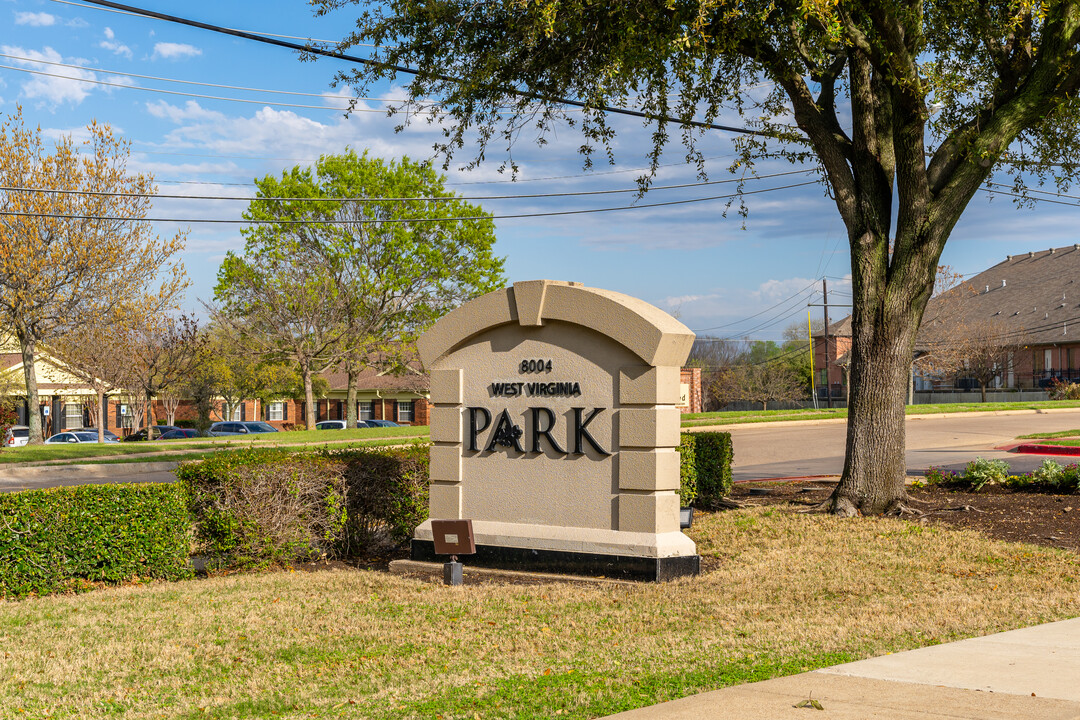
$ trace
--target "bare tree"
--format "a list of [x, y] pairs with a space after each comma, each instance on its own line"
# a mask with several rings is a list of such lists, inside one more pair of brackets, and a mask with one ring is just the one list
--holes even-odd
[[192, 317], [185, 315], [178, 316], [153, 314], [144, 318], [126, 331], [125, 338], [130, 355], [130, 363], [126, 376], [125, 387], [132, 395], [141, 394], [144, 401], [146, 426], [155, 425], [153, 401], [159, 395], [172, 389], [181, 387], [199, 357], [199, 348], [204, 341], [198, 330], [198, 322]]
[[762, 410], [768, 410], [768, 402], [782, 402], [802, 399], [806, 394], [794, 367], [781, 361], [774, 360], [761, 363], [731, 366], [718, 372], [710, 384], [710, 390], [724, 404], [736, 401], [760, 403]]

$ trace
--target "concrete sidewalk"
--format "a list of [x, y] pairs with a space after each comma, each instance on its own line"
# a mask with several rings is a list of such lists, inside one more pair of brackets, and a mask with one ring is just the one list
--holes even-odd
[[[893, 719], [1048, 720], [1080, 720], [1080, 618], [889, 655], [782, 678], [722, 689], [610, 716], [622, 720], [685, 720], [720, 717], [729, 720], [837, 719], [842, 720]], [[811, 697], [820, 703], [824, 711], [794, 707]]]

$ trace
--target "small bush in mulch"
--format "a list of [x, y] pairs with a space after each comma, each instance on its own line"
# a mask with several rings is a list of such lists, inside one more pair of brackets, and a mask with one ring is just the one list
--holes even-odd
[[1065, 466], [1050, 459], [1046, 459], [1041, 466], [1031, 473], [1019, 475], [1009, 475], [1009, 465], [1005, 461], [977, 458], [970, 462], [962, 473], [947, 471], [932, 467], [927, 472], [922, 484], [956, 490], [967, 490], [978, 492], [990, 486], [1000, 486], [1018, 490], [1057, 493], [1075, 493], [1080, 491], [1080, 466], [1073, 464]]
[[371, 554], [382, 544], [402, 544], [428, 516], [428, 463], [426, 447], [403, 449], [355, 449], [298, 454], [275, 450], [252, 450], [216, 455], [204, 460], [182, 464], [177, 473], [187, 493], [200, 554], [206, 556], [211, 569], [293, 564]]

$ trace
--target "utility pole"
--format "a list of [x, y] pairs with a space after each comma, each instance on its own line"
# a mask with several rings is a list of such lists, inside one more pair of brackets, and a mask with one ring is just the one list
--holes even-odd
[[833, 409], [833, 403], [831, 393], [829, 353], [829, 323], [830, 325], [828, 306], [828, 302], [827, 279], [823, 277], [823, 299], [824, 321], [825, 363], [824, 361], [825, 375], [825, 386], [827, 398], [827, 407]]

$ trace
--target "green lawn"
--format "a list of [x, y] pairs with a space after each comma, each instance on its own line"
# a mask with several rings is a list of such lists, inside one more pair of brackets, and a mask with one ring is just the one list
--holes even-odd
[[[689, 427], [798, 420], [813, 420], [847, 418], [847, 409], [823, 409], [720, 412], [686, 414], [682, 415], [682, 427]], [[907, 405], [905, 411], [909, 415], [963, 413], [968, 412], [995, 412], [1015, 410], [1030, 410], [1068, 408], [1080, 408], [1080, 400], [1065, 400], [1061, 401], [964, 403], [950, 403]]]
[[0, 602], [0, 717], [81, 720], [179, 718], [183, 720], [414, 718], [453, 720], [592, 718], [704, 691], [872, 656], [1080, 615], [1080, 558], [1067, 551], [987, 540], [983, 535], [889, 519], [841, 519], [769, 507], [697, 516], [691, 534], [707, 564], [703, 576], [666, 584], [616, 585], [469, 585], [455, 588], [370, 570], [237, 574], [189, 581], [108, 588], [84, 594]]
[[126, 442], [103, 444], [77, 444], [28, 446], [3, 449], [0, 453], [0, 464], [109, 458], [113, 461], [136, 462], [201, 457], [218, 450], [254, 447], [303, 446], [319, 446], [330, 443], [333, 447], [346, 447], [358, 445], [382, 445], [426, 439], [429, 429], [425, 426], [404, 426], [393, 428], [371, 428], [327, 431], [311, 430], [212, 438], [198, 438], [180, 441]]

